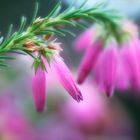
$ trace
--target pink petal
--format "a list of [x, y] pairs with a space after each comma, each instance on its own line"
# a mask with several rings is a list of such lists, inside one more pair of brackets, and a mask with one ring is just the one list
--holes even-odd
[[74, 80], [73, 79], [72, 75], [68, 68], [61, 58], [57, 56], [55, 56], [55, 60], [56, 61], [52, 62], [52, 66], [54, 69], [56, 73], [58, 78], [63, 86], [69, 93], [73, 98], [79, 102], [80, 100], [84, 100], [83, 99], [82, 95]]
[[137, 51], [134, 49], [136, 49], [132, 41], [131, 43], [126, 46], [125, 45], [122, 49], [122, 52], [123, 62], [127, 70], [126, 72], [128, 73], [129, 78], [131, 86], [133, 89], [138, 90], [140, 87], [140, 66], [137, 56]]
[[45, 91], [46, 89], [46, 79], [45, 72], [46, 71], [42, 70], [42, 68], [38, 68], [37, 71], [33, 77], [32, 81], [32, 85], [33, 95], [35, 103], [36, 109], [39, 113], [40, 112], [44, 111], [46, 99]]
[[95, 42], [87, 48], [86, 52], [81, 62], [79, 70], [78, 79], [79, 80], [77, 80], [79, 84], [83, 83], [84, 81], [91, 71], [93, 66], [94, 66], [100, 53], [102, 49], [102, 41], [100, 40], [96, 40], [96, 42]]
[[74, 47], [75, 45], [75, 50], [79, 52], [83, 51], [87, 49], [87, 47], [91, 45], [93, 41], [93, 36], [95, 32], [95, 29], [91, 28], [89, 29], [84, 32], [76, 39], [75, 43]]
[[123, 64], [121, 55], [119, 55], [118, 64], [117, 70], [116, 81], [116, 88], [120, 90], [127, 90], [129, 86], [129, 77], [127, 71], [126, 73], [127, 70], [124, 64]]
[[110, 96], [114, 93], [113, 92], [115, 85], [116, 75], [117, 69], [118, 53], [117, 47], [112, 44], [109, 47], [105, 48], [100, 57], [95, 68], [95, 80], [99, 85], [103, 91], [108, 95], [106, 96]]

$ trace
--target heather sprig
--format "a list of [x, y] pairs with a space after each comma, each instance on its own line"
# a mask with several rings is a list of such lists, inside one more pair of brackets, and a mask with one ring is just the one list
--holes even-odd
[[[99, 24], [105, 28], [106, 30], [106, 34], [109, 35], [107, 34], [114, 36], [118, 42], [118, 44], [121, 40], [123, 33], [119, 25], [120, 16], [119, 16], [111, 10], [106, 10], [103, 6], [103, 4], [98, 4], [94, 5], [90, 8], [86, 8], [85, 6], [85, 2], [80, 6], [75, 8], [73, 4], [65, 10], [61, 12], [61, 8], [62, 6], [61, 2], [58, 2], [51, 12], [47, 16], [43, 18], [41, 17], [37, 17], [38, 9], [39, 9], [39, 5], [40, 4], [36, 3], [34, 15], [30, 24], [27, 28], [25, 28], [27, 19], [24, 17], [21, 18], [21, 23], [19, 28], [17, 32], [12, 32], [13, 27], [12, 23], [10, 26], [7, 35], [4, 39], [2, 37], [0, 40], [1, 44], [0, 45], [0, 66], [8, 66], [5, 64], [5, 60], [9, 59], [13, 59], [14, 58], [8, 56], [7, 53], [12, 53], [27, 54], [34, 58], [35, 62], [33, 63], [38, 64], [38, 62], [41, 62], [41, 56], [45, 57], [48, 62], [50, 61], [52, 56], [55, 52], [56, 48], [51, 46], [50, 45], [52, 41], [50, 38], [55, 35], [58, 35], [63, 37], [67, 34], [74, 35], [72, 32], [65, 28], [67, 25], [75, 28], [79, 27], [80, 28], [86, 28], [86, 24], [85, 22], [81, 22], [82, 20], [86, 20]], [[36, 52], [39, 54], [35, 55], [35, 53]]]

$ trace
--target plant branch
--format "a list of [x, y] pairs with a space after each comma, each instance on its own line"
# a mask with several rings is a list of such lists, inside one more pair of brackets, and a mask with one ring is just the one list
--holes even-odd
[[[106, 30], [115, 37], [118, 42], [120, 42], [122, 32], [117, 21], [120, 20], [120, 17], [109, 10], [104, 10], [104, 9], [100, 3], [100, 5], [96, 5], [91, 8], [84, 8], [85, 4], [83, 4], [78, 8], [76, 8], [72, 6], [60, 13], [61, 7], [61, 2], [58, 2], [54, 8], [50, 13], [49, 15], [44, 18], [38, 17], [40, 18], [36, 18], [37, 13], [38, 9], [38, 4], [36, 4], [36, 9], [33, 17], [32, 22], [29, 26], [24, 32], [24, 30], [26, 23], [26, 18], [24, 17], [21, 18], [21, 24], [18, 31], [12, 34], [11, 35], [12, 29], [12, 24], [9, 28], [9, 30], [7, 36], [1, 44], [0, 47], [0, 61], [1, 59], [2, 58], [9, 59], [9, 57], [4, 57], [2, 56], [6, 54], [13, 51], [21, 51], [27, 54], [35, 57], [36, 56], [32, 55], [35, 51], [40, 51], [40, 47], [44, 46], [47, 47], [46, 42], [49, 38], [50, 36], [55, 35], [65, 36], [66, 32], [73, 35], [73, 33], [68, 30], [64, 29], [66, 25], [68, 25], [74, 27], [79, 27], [84, 26], [84, 23], [80, 22], [82, 20], [90, 20], [95, 23], [100, 24], [108, 28]], [[47, 36], [48, 39], [44, 38], [40, 38], [40, 36]], [[46, 52], [49, 49], [45, 49]]]

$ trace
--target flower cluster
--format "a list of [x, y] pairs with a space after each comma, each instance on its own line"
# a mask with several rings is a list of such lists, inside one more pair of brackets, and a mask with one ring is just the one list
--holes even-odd
[[51, 43], [48, 47], [52, 52], [51, 60], [49, 62], [47, 61], [45, 56], [40, 56], [42, 57], [42, 61], [40, 62], [35, 62], [34, 64], [35, 70], [35, 74], [33, 77], [32, 81], [33, 95], [35, 102], [36, 108], [38, 112], [42, 112], [44, 110], [45, 104], [45, 98], [46, 98], [45, 94], [46, 90], [46, 81], [47, 69], [51, 69], [56, 75], [59, 80], [63, 86], [67, 91], [76, 101], [80, 102], [83, 98], [81, 92], [78, 87], [75, 81], [74, 80], [72, 75], [70, 71], [60, 56], [59, 53], [60, 50], [59, 43]]
[[77, 81], [78, 81], [79, 84], [83, 83], [86, 78], [89, 74], [91, 72], [93, 72], [94, 81], [107, 96], [111, 96], [113, 93], [115, 88], [123, 90], [126, 89], [131, 89], [140, 90], [140, 64], [139, 60], [140, 54], [140, 41], [138, 37], [138, 30], [136, 26], [132, 23], [128, 21], [125, 21], [123, 26], [122, 29], [124, 31], [124, 35], [121, 41], [122, 42], [117, 42], [113, 37], [109, 37], [105, 38], [100, 34], [98, 28], [94, 27], [91, 28], [86, 31], [80, 35], [77, 39], [75, 43], [75, 48], [77, 52], [85, 51], [85, 53], [83, 57], [81, 62]]
[[[103, 49], [103, 46], [108, 35], [113, 36], [117, 42], [121, 42], [121, 38], [124, 31], [120, 28], [118, 23], [121, 21], [121, 17], [117, 14], [114, 14], [113, 10], [109, 10], [104, 8], [104, 4], [99, 3], [89, 8], [85, 7], [86, 1], [76, 8], [72, 5], [63, 11], [61, 13], [61, 2], [58, 2], [52, 11], [45, 18], [37, 17], [38, 9], [38, 2], [36, 5], [35, 12], [32, 20], [29, 26], [25, 30], [26, 24], [26, 18], [24, 17], [21, 18], [21, 24], [18, 31], [12, 34], [12, 24], [10, 27], [6, 38], [0, 38], [0, 66], [3, 67], [8, 66], [4, 63], [8, 58], [8, 60], [14, 58], [6, 55], [10, 53], [25, 54], [30, 55], [34, 60], [33, 67], [35, 71], [35, 75], [33, 76], [32, 83], [33, 95], [35, 102], [36, 108], [38, 112], [42, 112], [45, 108], [46, 96], [46, 81], [47, 73], [48, 69], [54, 69], [56, 75], [63, 86], [76, 101], [80, 102], [83, 98], [81, 93], [69, 70], [60, 56], [60, 50], [61, 52], [60, 44], [55, 41], [56, 35], [63, 36], [67, 34], [74, 35], [69, 29], [64, 29], [67, 25], [80, 28], [86, 27], [86, 22], [82, 22], [82, 20], [89, 20], [102, 26], [106, 28], [107, 33], [102, 35], [100, 38], [99, 35], [95, 36], [96, 40], [92, 38], [96, 31], [91, 29], [84, 33], [80, 40], [79, 47], [76, 49], [85, 49], [85, 46], [87, 46], [87, 50], [79, 71], [78, 83], [82, 83], [87, 76], [90, 72], [93, 67], [95, 67], [97, 59], [102, 51], [102, 50], [106, 50], [103, 55], [103, 56], [100, 68], [105, 62], [103, 61], [108, 61], [111, 56], [111, 61], [107, 62], [106, 68], [106, 69], [103, 73], [102, 69], [100, 73], [96, 75], [101, 75], [104, 73], [104, 78], [100, 78], [100, 77], [96, 79], [102, 79], [101, 85], [102, 85], [109, 95], [113, 92], [114, 80], [114, 75], [115, 75], [117, 59], [116, 58], [117, 54], [117, 50], [113, 47], [109, 47], [109, 49]], [[110, 75], [109, 69], [111, 73]], [[110, 69], [111, 64], [111, 71]]]

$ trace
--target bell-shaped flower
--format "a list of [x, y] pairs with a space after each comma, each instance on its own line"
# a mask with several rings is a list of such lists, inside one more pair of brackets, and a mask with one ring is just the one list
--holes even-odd
[[106, 96], [111, 96], [113, 93], [115, 86], [116, 75], [117, 69], [118, 54], [118, 50], [116, 46], [114, 45], [116, 44], [110, 44], [110, 46], [106, 47], [100, 56], [100, 58], [99, 58], [96, 66], [95, 67], [95, 80], [99, 85], [103, 91], [108, 95]]
[[123, 47], [122, 48], [121, 53], [123, 54], [121, 54], [123, 58], [122, 59], [123, 62], [126, 68], [126, 73], [128, 73], [130, 84], [131, 88], [136, 89], [134, 90], [139, 90], [140, 86], [140, 64], [138, 59], [139, 55], [138, 54], [139, 49], [138, 47], [140, 46], [134, 46], [136, 45], [135, 42], [131, 41], [133, 42], [131, 42], [128, 44], [127, 44]]
[[83, 82], [89, 74], [91, 71], [97, 60], [99, 55], [100, 55], [100, 53], [102, 50], [102, 40], [98, 39], [94, 42], [94, 43], [89, 46], [86, 51], [80, 65], [79, 71], [78, 78], [77, 80], [79, 84], [83, 83]]
[[75, 100], [79, 102], [80, 100], [84, 100], [83, 99], [81, 92], [77, 86], [75, 81], [74, 80], [72, 75], [68, 68], [64, 62], [59, 56], [55, 55], [54, 57], [54, 61], [52, 61], [51, 66], [51, 68], [52, 66], [59, 80], [63, 86], [67, 91]]
[[38, 67], [35, 73], [35, 74], [32, 79], [32, 85], [33, 95], [35, 103], [36, 110], [39, 112], [43, 112], [45, 108], [46, 96], [45, 94], [46, 90], [46, 78], [45, 71], [40, 67]]
[[89, 46], [93, 43], [93, 39], [95, 31], [95, 28], [92, 27], [88, 29], [81, 34], [76, 40], [74, 46], [75, 46], [75, 50], [79, 52], [86, 50], [88, 46]]
[[122, 57], [119, 53], [118, 63], [117, 70], [116, 81], [116, 85], [115, 83], [116, 87], [115, 85], [116, 89], [123, 91], [128, 89], [129, 87], [129, 77], [127, 72], [125, 71], [127, 71], [126, 66], [123, 64]]

